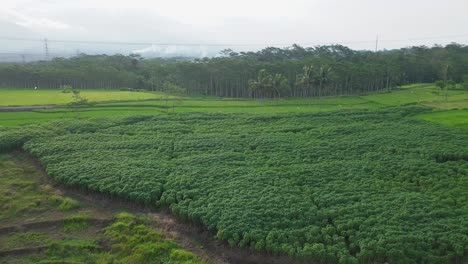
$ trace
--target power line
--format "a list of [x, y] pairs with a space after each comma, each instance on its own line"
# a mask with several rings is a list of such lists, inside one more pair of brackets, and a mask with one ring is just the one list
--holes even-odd
[[48, 42], [46, 38], [44, 40], [45, 58], [48, 59], [49, 57], [49, 53]]
[[[230, 46], [287, 46], [292, 44], [290, 43], [183, 43], [139, 42], [125, 42], [103, 41], [70, 40], [52, 39], [46, 40], [51, 43], [63, 43], [86, 44], [120, 45], [133, 45], [148, 46], [152, 45], [159, 46]], [[468, 37], [468, 34], [459, 34], [455, 35], [435, 36], [414, 38], [400, 39], [379, 39], [379, 42], [398, 42], [409, 41], [432, 40], [452, 38], [461, 38]], [[318, 45], [335, 44], [349, 44], [370, 43], [374, 43], [376, 40], [359, 40], [355, 41], [336, 41], [308, 43], [300, 43], [301, 45], [308, 46]], [[13, 37], [7, 36], [0, 36], [0, 40], [19, 41], [43, 41], [45, 40], [30, 38]]]

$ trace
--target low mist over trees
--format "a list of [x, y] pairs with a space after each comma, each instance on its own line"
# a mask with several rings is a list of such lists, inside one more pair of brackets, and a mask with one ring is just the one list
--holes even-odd
[[302, 97], [352, 94], [383, 90], [406, 84], [438, 81], [461, 83], [468, 79], [468, 46], [453, 43], [444, 47], [440, 46], [429, 47], [419, 46], [387, 51], [372, 52], [368, 51], [356, 51], [340, 45], [320, 46], [306, 48], [296, 45], [284, 49], [269, 47], [257, 52], [236, 52], [225, 49], [220, 57], [190, 60], [170, 59], [144, 59], [138, 55], [125, 56], [121, 55], [82, 55], [68, 59], [58, 58], [51, 61], [44, 61], [25, 64], [0, 64], [0, 87], [36, 87], [58, 88], [64, 85], [70, 85], [76, 88], [102, 88], [115, 89], [130, 88], [163, 91], [165, 82], [182, 87], [189, 94], [234, 97], [278, 97], [297, 96]]

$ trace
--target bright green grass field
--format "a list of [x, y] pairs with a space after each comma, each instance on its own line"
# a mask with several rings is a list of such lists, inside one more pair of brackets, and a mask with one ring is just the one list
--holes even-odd
[[[66, 104], [72, 102], [72, 93], [63, 93], [57, 89], [41, 89], [37, 90], [29, 89], [22, 89], [2, 88], [0, 91], [0, 106], [14, 106], [37, 105], [47, 105]], [[82, 97], [94, 102], [128, 100], [136, 100], [157, 99], [163, 96], [161, 93], [137, 92], [110, 90], [80, 90]]]
[[341, 98], [333, 97], [321, 99], [301, 99], [281, 100], [277, 101], [271, 100], [258, 101], [248, 100], [208, 100], [204, 99], [196, 100], [177, 100], [171, 101], [159, 100], [135, 102], [109, 103], [98, 104], [92, 107], [78, 108], [57, 108], [49, 110], [40, 110], [28, 112], [0, 112], [0, 127], [14, 126], [45, 122], [60, 119], [75, 118], [98, 117], [118, 117], [134, 115], [157, 115], [175, 113], [193, 112], [240, 113], [255, 113], [259, 114], [301, 112], [325, 112], [342, 110], [363, 109], [376, 109], [384, 106], [357, 97], [345, 97]]
[[389, 93], [377, 93], [365, 96], [363, 97], [369, 100], [377, 103], [389, 106], [396, 106], [414, 103], [418, 103], [425, 104], [429, 102], [436, 104], [443, 104], [448, 102], [461, 101], [468, 100], [468, 91], [464, 90], [447, 90], [441, 91], [434, 86], [417, 86], [414, 88], [407, 88], [396, 91]]
[[466, 129], [468, 129], [468, 109], [463, 109], [465, 110], [453, 110], [437, 112], [423, 114], [416, 116], [418, 118], [424, 120], [441, 124], [449, 126], [460, 127]]
[[[43, 110], [28, 112], [0, 112], [0, 127], [15, 126], [34, 123], [45, 122], [59, 119], [93, 117], [117, 117], [133, 115], [155, 115], [171, 113], [194, 112], [239, 113], [256, 113], [260, 114], [277, 113], [318, 112], [363, 109], [373, 109], [410, 104], [420, 104], [440, 110], [461, 109], [468, 108], [468, 91], [459, 90], [439, 91], [433, 84], [415, 84], [390, 92], [384, 92], [360, 96], [350, 96], [315, 98], [292, 98], [276, 100], [261, 100], [220, 98], [196, 98], [190, 97], [179, 99], [167, 99], [163, 93], [150, 93], [103, 90], [83, 90], [82, 95], [92, 101], [102, 102], [90, 107], [72, 109], [64, 107], [48, 110]], [[43, 90], [37, 91], [21, 89], [0, 89], [0, 105], [64, 104], [71, 101], [71, 94], [62, 93], [58, 90]]]

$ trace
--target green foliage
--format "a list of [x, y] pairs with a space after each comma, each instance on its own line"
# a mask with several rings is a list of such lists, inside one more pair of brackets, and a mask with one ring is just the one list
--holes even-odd
[[200, 263], [200, 261], [193, 253], [180, 249], [176, 243], [166, 239], [162, 234], [153, 230], [145, 225], [143, 220], [127, 213], [122, 213], [117, 216], [116, 222], [106, 228], [104, 234], [106, 238], [109, 242], [115, 263], [178, 263], [182, 263], [191, 264]]
[[259, 70], [258, 76], [256, 80], [249, 80], [249, 88], [252, 97], [273, 97], [271, 98], [279, 97], [287, 92], [288, 92], [289, 86], [287, 78], [281, 74], [273, 74], [275, 75], [269, 74], [265, 69]]
[[322, 96], [325, 88], [328, 83], [332, 80], [333, 72], [331, 66], [322, 65], [318, 67], [311, 65], [307, 65], [303, 67], [303, 73], [296, 76], [296, 86], [307, 96]]
[[58, 206], [58, 209], [63, 212], [66, 212], [71, 210], [76, 209], [80, 207], [80, 203], [72, 198], [66, 197], [64, 198], [63, 198], [61, 202]]
[[457, 84], [456, 83], [456, 82], [452, 80], [448, 80], [450, 81], [447, 81], [447, 89], [456, 89]]
[[54, 194], [51, 195], [47, 197], [48, 201], [54, 204], [57, 208], [58, 209], [63, 212], [72, 211], [70, 210], [76, 209], [80, 207], [80, 203], [77, 201], [73, 199], [68, 197], [64, 197], [60, 195]]
[[421, 114], [416, 116], [417, 118], [433, 122], [438, 123], [449, 126], [464, 128], [468, 130], [468, 109], [463, 110], [459, 110], [441, 111], [433, 111], [435, 112]]
[[36, 232], [23, 232], [19, 233], [16, 233], [9, 235], [5, 238], [0, 239], [1, 250], [11, 249], [40, 246], [46, 244], [50, 241], [50, 237], [47, 236], [47, 234]]
[[[195, 255], [182, 249], [175, 243], [164, 238], [161, 233], [155, 232], [147, 225], [143, 218], [126, 213], [117, 214], [115, 223], [97, 233], [95, 229], [85, 230], [90, 226], [89, 219], [90, 215], [81, 213], [67, 216], [63, 219], [61, 231], [53, 227], [41, 229], [45, 232], [32, 232], [30, 227], [0, 236], [0, 251], [11, 250], [9, 249], [47, 247], [45, 252], [6, 257], [0, 255], [0, 263], [126, 263], [183, 263], [188, 264], [202, 263]], [[25, 221], [29, 223], [35, 219], [43, 220], [56, 218], [57, 207], [67, 211], [79, 204], [71, 198], [57, 195], [54, 188], [48, 184], [38, 185], [44, 175], [38, 171], [32, 161], [28, 159], [26, 155], [14, 152], [15, 154], [0, 154], [0, 222], [1, 226], [19, 225]], [[126, 225], [130, 230], [125, 231], [125, 239], [132, 240], [131, 247], [123, 241], [124, 235], [113, 228], [121, 225]], [[130, 118], [120, 122], [129, 123], [146, 120], [144, 118]], [[118, 245], [114, 247], [108, 242], [114, 238], [116, 243], [124, 245], [121, 252]], [[155, 254], [163, 249], [168, 249], [165, 255]], [[112, 253], [108, 247], [102, 247], [103, 244], [112, 248]]]
[[[203, 225], [216, 232], [219, 239], [226, 240], [230, 245], [330, 262], [355, 263], [356, 259], [363, 263], [402, 262], [458, 261], [467, 254], [468, 228], [467, 164], [465, 160], [452, 157], [465, 157], [468, 152], [467, 146], [468, 134], [463, 130], [416, 120], [411, 116], [427, 111], [419, 106], [371, 111], [344, 111], [333, 113], [308, 113], [265, 115], [233, 114], [191, 114], [109, 120], [67, 122], [52, 124], [57, 127], [55, 136], [38, 136], [25, 141], [24, 148], [37, 157], [46, 168], [49, 175], [64, 183], [147, 204], [169, 206], [174, 214], [188, 221]], [[174, 248], [168, 241], [158, 245], [134, 245], [131, 241], [144, 241], [139, 237], [133, 238], [134, 232], [152, 241], [159, 236], [147, 232], [136, 220], [126, 216], [106, 231], [115, 249], [132, 252], [132, 259], [127, 261], [151, 259], [155, 254], [165, 254]], [[5, 133], [3, 142], [8, 144], [9, 134]], [[12, 132], [14, 140], [19, 132]]]
[[67, 105], [75, 107], [80, 106], [86, 106], [90, 104], [89, 100], [80, 95], [80, 91], [76, 90], [72, 90], [72, 102], [71, 102]]
[[[61, 241], [53, 241], [49, 243], [46, 253], [47, 257], [47, 260], [43, 260], [38, 263], [61, 263], [68, 262], [64, 260], [69, 260], [69, 262], [75, 262], [71, 260], [80, 259], [85, 260], [84, 264], [85, 263], [97, 263], [92, 261], [93, 257], [90, 253], [94, 252], [98, 252], [100, 249], [99, 245], [94, 241], [84, 240], [65, 240]], [[81, 261], [78, 262], [82, 263]]]
[[[187, 94], [230, 97], [250, 97], [249, 80], [257, 79], [258, 72], [263, 69], [273, 75], [280, 74], [289, 80], [289, 89], [283, 93], [281, 97], [308, 97], [313, 96], [361, 94], [376, 91], [385, 91], [406, 84], [427, 83], [437, 79], [453, 80], [459, 83], [463, 81], [463, 77], [468, 71], [468, 45], [452, 43], [445, 46], [435, 46], [431, 47], [417, 46], [382, 52], [359, 51], [340, 45], [325, 45], [313, 47], [302, 47], [298, 45], [282, 48], [268, 47], [255, 52], [226, 52], [220, 57], [197, 59], [145, 59], [119, 55], [79, 55], [72, 58], [22, 64], [0, 64], [0, 85], [6, 87], [24, 87], [59, 88], [64, 82], [76, 87], [92, 89], [101, 88], [119, 89], [124, 88], [155, 90], [161, 91], [166, 83], [174, 83], [187, 90]], [[323, 83], [310, 86], [294, 86], [295, 77], [302, 72], [305, 65], [312, 66], [317, 74], [313, 75], [316, 82]], [[333, 74], [327, 76], [320, 73], [327, 73], [329, 68], [333, 68]]]
[[54, 198], [56, 196], [48, 185], [39, 185], [38, 180], [43, 176], [24, 155], [10, 155], [2, 154], [0, 157], [0, 221], [11, 220], [19, 220], [23, 218], [30, 218], [29, 216], [52, 209], [55, 209], [58, 205]]
[[63, 87], [62, 85], [61, 92], [64, 93], [72, 93], [73, 91], [73, 87], [70, 85], [64, 85]]
[[441, 90], [442, 90], [447, 86], [447, 82], [443, 80], [439, 80], [435, 82], [435, 85]]
[[63, 229], [65, 232], [74, 231], [79, 231], [87, 229], [89, 226], [89, 217], [91, 217], [87, 214], [81, 213], [77, 213], [79, 214], [74, 214], [66, 217], [63, 221]]
[[[15, 106], [38, 105], [47, 105], [51, 104], [58, 105], [63, 105], [72, 102], [72, 96], [68, 93], [61, 93], [59, 90], [49, 89], [32, 90], [26, 89], [0, 88], [0, 106]], [[132, 101], [154, 99], [159, 99], [163, 97], [163, 93], [158, 93], [140, 92], [138, 93], [131, 91], [105, 90], [101, 89], [94, 89], [92, 90], [80, 90], [80, 95], [86, 98], [91, 102], [116, 101]]]
[[169, 95], [182, 96], [186, 93], [186, 89], [183, 88], [176, 84], [169, 82], [165, 82], [163, 85], [163, 91]]
[[167, 111], [169, 110], [169, 106], [167, 104], [169, 99], [172, 97], [172, 110], [174, 113], [176, 103], [179, 105], [183, 104], [182, 103], [181, 96], [184, 96], [186, 93], [186, 89], [181, 87], [176, 84], [169, 82], [165, 82], [163, 85], [163, 90], [166, 94], [166, 105]]
[[[397, 106], [418, 103], [438, 109], [461, 109], [468, 106], [468, 93], [463, 90], [444, 90], [448, 97], [443, 102], [440, 97], [440, 90], [432, 84], [417, 84], [419, 85], [402, 86], [402, 89], [390, 92], [380, 93], [371, 93], [367, 95], [359, 96], [326, 97], [314, 98], [291, 98], [254, 100], [242, 99], [208, 98], [184, 98], [168, 95], [154, 94], [166, 100], [148, 100], [136, 102], [114, 102], [102, 103], [87, 107], [71, 108], [60, 108], [29, 112], [0, 112], [0, 140], [2, 131], [1, 127], [15, 126], [27, 124], [42, 123], [53, 120], [76, 119], [78, 114], [79, 118], [94, 117], [119, 117], [135, 115], [153, 115], [166, 114], [170, 109], [174, 112], [179, 112], [254, 113], [286, 113], [317, 112], [353, 109], [375, 109], [390, 106]], [[92, 101], [118, 99], [121, 95], [123, 100], [132, 100], [140, 97], [130, 97], [130, 95], [141, 94], [145, 98], [150, 93], [139, 93], [119, 94], [125, 92], [105, 92], [97, 90], [93, 93], [89, 91], [81, 91]], [[31, 96], [20, 91], [13, 93], [9, 90], [0, 90], [0, 105], [4, 96], [16, 99]], [[60, 93], [51, 94], [48, 103], [58, 104], [62, 102], [62, 98], [56, 98]], [[3, 103], [8, 104], [7, 99]], [[36, 101], [30, 104], [40, 103]], [[36, 93], [28, 91], [32, 94]]]
[[[133, 215], [126, 213], [121, 213], [116, 216], [116, 221], [104, 229], [102, 236], [99, 240], [79, 239], [75, 239], [53, 240], [43, 234], [37, 233], [25, 233], [12, 236], [6, 240], [7, 243], [16, 245], [21, 244], [33, 246], [47, 245], [47, 249], [44, 255], [33, 256], [30, 260], [31, 263], [109, 263], [121, 264], [132, 263], [137, 264], [152, 263], [167, 264], [165, 263], [180, 264], [199, 264], [204, 263], [192, 253], [182, 249], [175, 243], [163, 237], [161, 233], [155, 231], [146, 225], [142, 219]], [[75, 225], [87, 217], [80, 215], [75, 215], [69, 221]], [[24, 240], [28, 238], [32, 240], [28, 242]], [[101, 246], [106, 244], [106, 248]]]

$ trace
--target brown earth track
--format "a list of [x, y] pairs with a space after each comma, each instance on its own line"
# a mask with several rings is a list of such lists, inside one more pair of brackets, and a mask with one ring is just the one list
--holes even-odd
[[36, 247], [17, 248], [13, 249], [0, 251], [0, 257], [11, 256], [17, 256], [21, 255], [34, 254], [39, 253], [46, 250], [47, 248], [47, 246], [38, 246]]
[[37, 105], [35, 106], [12, 106], [0, 107], [0, 112], [20, 112], [37, 110], [48, 109], [52, 109], [56, 107], [53, 105]]
[[[225, 241], [217, 240], [214, 232], [210, 231], [203, 227], [182, 221], [173, 216], [168, 208], [160, 209], [156, 209], [133, 202], [91, 191], [62, 185], [57, 182], [47, 175], [44, 169], [38, 160], [32, 156], [26, 153], [27, 157], [44, 176], [45, 184], [49, 184], [53, 186], [66, 196], [68, 196], [80, 202], [84, 207], [90, 208], [92, 216], [97, 216], [105, 219], [114, 216], [117, 212], [125, 211], [136, 214], [145, 214], [154, 228], [162, 231], [167, 237], [172, 239], [183, 247], [195, 253], [195, 254], [211, 263], [252, 264], [283, 264], [306, 263], [316, 263], [310, 260], [306, 261], [285, 256], [274, 255], [266, 253], [253, 252], [247, 249], [235, 248], [230, 247]], [[24, 155], [25, 152], [19, 150], [12, 153], [12, 155]]]
[[[33, 229], [39, 229], [55, 227], [59, 227], [64, 224], [64, 219], [55, 219], [51, 220], [41, 221], [36, 221], [17, 225], [13, 225], [0, 227], [0, 235], [8, 234], [14, 232], [23, 231]], [[105, 225], [109, 224], [114, 220], [111, 218], [87, 218], [86, 220], [90, 225], [95, 226], [100, 226], [104, 227]]]

